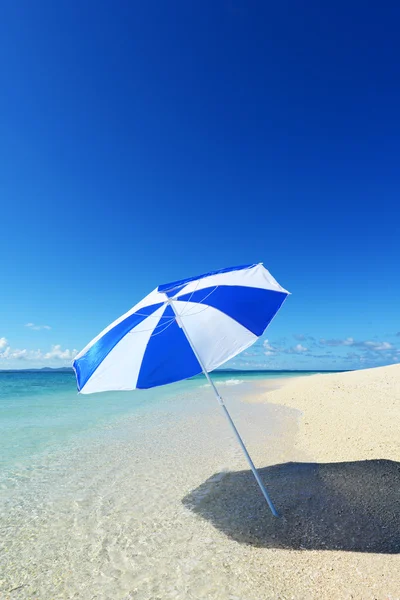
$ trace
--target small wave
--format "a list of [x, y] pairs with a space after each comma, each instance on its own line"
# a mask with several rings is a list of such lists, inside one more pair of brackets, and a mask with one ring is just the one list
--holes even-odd
[[[218, 387], [224, 385], [230, 386], [237, 385], [244, 383], [244, 380], [236, 379], [228, 379], [230, 380], [222, 381], [216, 381], [217, 388]], [[208, 383], [201, 386], [202, 388], [209, 387], [211, 386]]]
[[230, 379], [226, 381], [225, 380], [225, 385], [238, 385], [245, 382], [243, 381], [245, 380], [235, 379]]

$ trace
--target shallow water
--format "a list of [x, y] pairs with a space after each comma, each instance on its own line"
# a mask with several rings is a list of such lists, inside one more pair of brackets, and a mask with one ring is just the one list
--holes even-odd
[[[183, 393], [188, 394], [201, 387], [209, 387], [204, 377], [196, 377], [191, 380], [150, 390], [136, 390], [132, 392], [79, 395], [76, 390], [74, 373], [30, 372], [0, 372], [0, 486], [10, 474], [12, 480], [12, 469], [15, 464], [20, 469], [25, 467], [31, 470], [39, 466], [43, 456], [46, 461], [52, 453], [70, 443], [86, 443], [87, 438], [100, 434], [105, 426], [124, 416], [130, 415], [145, 411], [153, 411]], [[293, 376], [293, 372], [217, 372], [212, 375], [218, 386], [232, 386], [268, 379], [278, 379]]]
[[[0, 589], [5, 597], [34, 598], [108, 598], [113, 599], [228, 598], [247, 590], [237, 573], [235, 582], [225, 562], [237, 552], [238, 569], [245, 556], [242, 549], [236, 548], [208, 523], [190, 512], [182, 502], [185, 496], [215, 474], [208, 485], [215, 486], [226, 471], [247, 468], [243, 456], [209, 388], [199, 379], [146, 392], [77, 396], [70, 374], [18, 374], [1, 374], [1, 452], [2, 462], [0, 514]], [[296, 427], [297, 411], [268, 404], [244, 404], [239, 398], [261, 392], [250, 376], [235, 374], [216, 376], [231, 413], [257, 464], [263, 466], [281, 461], [288, 434]], [[203, 485], [201, 495], [208, 494]]]

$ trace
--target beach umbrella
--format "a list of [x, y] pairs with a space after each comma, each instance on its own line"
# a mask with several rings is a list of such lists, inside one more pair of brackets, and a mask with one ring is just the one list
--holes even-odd
[[105, 329], [76, 356], [73, 366], [76, 375], [78, 390], [83, 394], [115, 390], [146, 389], [179, 381], [204, 373], [232, 428], [260, 488], [273, 514], [278, 517], [277, 512], [225, 405], [209, 373], [250, 346], [262, 335], [289, 293], [281, 287], [261, 263], [224, 269], [158, 286], [155, 290]]

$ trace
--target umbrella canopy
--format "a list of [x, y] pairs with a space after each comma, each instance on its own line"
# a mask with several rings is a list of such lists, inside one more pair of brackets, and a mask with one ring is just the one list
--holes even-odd
[[208, 373], [253, 344], [264, 331], [288, 295], [261, 263], [225, 269], [170, 283], [161, 285], [97, 336], [76, 358], [73, 364], [80, 392], [87, 393], [115, 390], [145, 389], [178, 381], [204, 372], [229, 422], [260, 488], [274, 516], [278, 514], [250, 456], [222, 399]]
[[145, 389], [163, 385], [189, 378], [202, 372], [212, 371], [251, 345], [261, 336], [289, 293], [281, 287], [261, 263], [224, 269], [159, 286], [130, 310], [107, 327], [78, 354], [73, 364], [76, 375], [78, 388], [81, 393], [89, 393], [113, 390]]

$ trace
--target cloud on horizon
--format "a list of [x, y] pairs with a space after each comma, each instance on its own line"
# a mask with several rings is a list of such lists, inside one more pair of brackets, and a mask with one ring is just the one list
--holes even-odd
[[[299, 343], [291, 346], [288, 338], [279, 338], [275, 341], [261, 338], [250, 348], [234, 360], [236, 367], [257, 368], [318, 368], [318, 362], [321, 368], [356, 368], [382, 365], [400, 362], [400, 348], [387, 341], [356, 340], [351, 337], [340, 339], [323, 339], [318, 340], [308, 334], [292, 334]], [[69, 366], [78, 352], [76, 349], [65, 348], [60, 344], [53, 344], [49, 350], [21, 348], [13, 348], [5, 337], [0, 337], [0, 364], [17, 366], [27, 362], [33, 366], [43, 366], [51, 364], [62, 366]], [[30, 328], [39, 327], [32, 323], [26, 326]]]
[[273, 346], [270, 344], [268, 339], [265, 339], [263, 343], [264, 353], [266, 356], [270, 356], [274, 354], [280, 350], [278, 348]]
[[44, 354], [43, 358], [46, 360], [58, 359], [61, 360], [71, 360], [75, 357], [78, 352], [76, 349], [70, 350], [68, 349], [62, 350], [61, 345], [53, 345], [51, 351], [45, 354]]
[[277, 346], [270, 343], [267, 338], [263, 343], [264, 352], [263, 353], [267, 356], [271, 356], [279, 353], [282, 354], [297, 354], [307, 352], [308, 348], [299, 343], [295, 346], [287, 348], [281, 345]]
[[39, 362], [42, 361], [54, 362], [61, 361], [71, 363], [78, 352], [76, 349], [62, 349], [61, 344], [53, 345], [50, 351], [45, 352], [40, 349], [35, 350], [21, 349], [14, 349], [7, 345], [7, 340], [4, 338], [0, 338], [1, 343], [5, 340], [6, 344], [0, 345], [0, 360], [33, 361]]
[[380, 342], [378, 341], [357, 341], [350, 337], [345, 339], [320, 339], [320, 344], [323, 346], [339, 347], [340, 346], [348, 346], [355, 347], [378, 352], [390, 350], [393, 350], [394, 348], [393, 344], [385, 341]]
[[357, 340], [351, 337], [340, 339], [318, 339], [308, 334], [302, 334], [296, 333], [291, 336], [300, 343], [291, 346], [287, 338], [280, 338], [275, 341], [261, 338], [247, 351], [236, 359], [236, 367], [240, 363], [243, 367], [262, 368], [293, 368], [294, 364], [296, 368], [316, 368], [319, 362], [321, 368], [339, 367], [344, 369], [349, 368], [371, 367], [400, 362], [400, 349], [388, 341], [370, 340]]
[[292, 352], [299, 353], [305, 352], [309, 349], [308, 348], [303, 346], [303, 345], [299, 343], [294, 347], [288, 350]]

